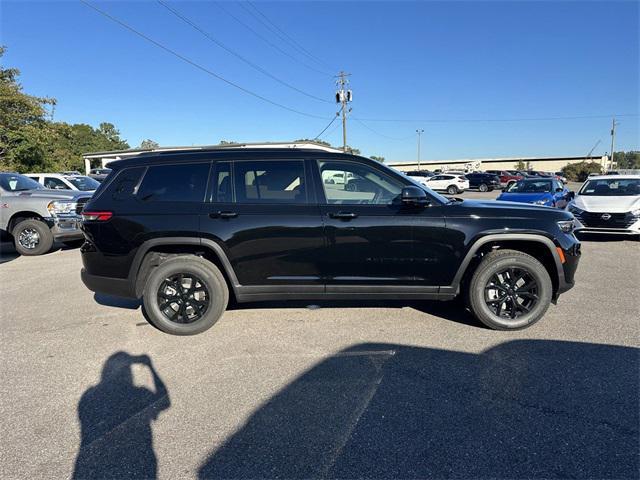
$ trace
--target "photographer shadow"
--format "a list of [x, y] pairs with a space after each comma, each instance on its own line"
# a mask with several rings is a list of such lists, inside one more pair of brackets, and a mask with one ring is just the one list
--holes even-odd
[[[157, 419], [159, 414], [170, 407], [170, 401], [167, 389], [147, 355], [133, 356], [125, 352], [117, 352], [109, 357], [104, 363], [100, 383], [86, 390], [82, 396], [78, 405], [78, 414], [81, 426], [81, 441], [72, 478], [77, 479], [106, 478], [156, 478], [157, 468], [157, 460], [153, 448], [152, 421]], [[135, 363], [148, 367], [153, 379], [154, 390], [134, 385], [132, 367]]]

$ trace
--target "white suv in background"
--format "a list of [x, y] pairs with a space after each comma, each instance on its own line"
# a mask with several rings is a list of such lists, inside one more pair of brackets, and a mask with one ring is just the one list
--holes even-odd
[[100, 183], [94, 179], [84, 175], [44, 173], [27, 173], [26, 176], [36, 181], [48, 189], [82, 191], [92, 193], [100, 186]]
[[433, 190], [442, 191], [446, 191], [448, 194], [453, 195], [461, 193], [469, 188], [469, 180], [462, 174], [452, 174], [445, 173], [441, 174], [438, 174], [428, 178], [420, 179], [419, 181], [426, 186]]
[[577, 220], [576, 230], [594, 233], [640, 235], [640, 175], [608, 175], [589, 177], [574, 198], [567, 207]]

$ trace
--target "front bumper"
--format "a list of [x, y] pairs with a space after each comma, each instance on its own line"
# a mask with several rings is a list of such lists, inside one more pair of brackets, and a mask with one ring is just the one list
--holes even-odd
[[640, 235], [640, 219], [631, 216], [630, 213], [622, 214], [609, 214], [610, 218], [606, 220], [602, 219], [603, 213], [598, 212], [596, 213], [583, 211], [579, 213], [574, 213], [575, 221], [574, 219], [576, 232], [622, 235]]
[[46, 221], [56, 241], [68, 241], [85, 238], [81, 229], [81, 217], [74, 215], [72, 216], [59, 216], [46, 219]]
[[581, 244], [577, 241], [570, 248], [559, 247], [563, 250], [565, 261], [562, 265], [564, 279], [560, 275], [558, 286], [557, 295], [565, 292], [571, 289], [575, 284], [575, 275], [581, 256]]

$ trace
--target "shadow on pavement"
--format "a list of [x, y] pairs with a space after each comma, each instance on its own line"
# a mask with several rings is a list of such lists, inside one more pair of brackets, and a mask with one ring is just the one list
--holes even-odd
[[359, 344], [330, 357], [304, 373], [259, 408], [236, 433], [206, 459], [199, 469], [199, 478], [461, 478], [638, 478], [638, 350], [624, 347], [556, 341], [534, 340], [506, 342], [480, 354], [473, 354], [392, 344]]
[[[154, 451], [151, 424], [162, 411], [171, 407], [167, 389], [147, 355], [133, 356], [125, 352], [117, 352], [109, 357], [104, 363], [100, 383], [88, 389], [82, 396], [78, 405], [78, 414], [81, 426], [81, 441], [75, 464], [73, 479], [113, 478], [137, 478], [151, 479], [156, 478], [157, 468], [157, 460]], [[134, 385], [132, 367], [135, 363], [149, 368], [154, 384], [154, 391]]]

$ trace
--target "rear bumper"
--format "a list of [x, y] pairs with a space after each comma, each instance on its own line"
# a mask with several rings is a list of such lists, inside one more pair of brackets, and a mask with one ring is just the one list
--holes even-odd
[[116, 296], [128, 298], [136, 298], [134, 290], [131, 286], [131, 282], [127, 279], [100, 276], [89, 274], [83, 267], [81, 270], [81, 278], [86, 287], [93, 292]]

